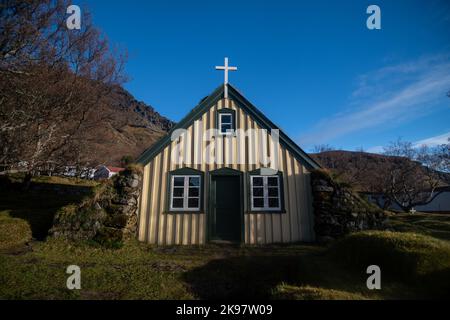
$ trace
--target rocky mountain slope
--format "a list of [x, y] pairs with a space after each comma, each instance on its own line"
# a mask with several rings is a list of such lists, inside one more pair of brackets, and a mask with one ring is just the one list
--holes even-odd
[[174, 123], [157, 112], [150, 106], [140, 101], [138, 101], [127, 91], [121, 87], [117, 86], [112, 89], [110, 93], [106, 98], [106, 103], [102, 111], [102, 120], [94, 127], [89, 130], [89, 136], [83, 149], [82, 157], [94, 166], [98, 164], [116, 165], [120, 165], [121, 159], [125, 156], [129, 156], [135, 160], [142, 152], [153, 144], [169, 131]]

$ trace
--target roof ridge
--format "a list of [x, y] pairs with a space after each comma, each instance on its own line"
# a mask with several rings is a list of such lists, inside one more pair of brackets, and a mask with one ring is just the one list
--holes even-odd
[[257, 118], [262, 118], [263, 121], [268, 123], [270, 129], [278, 129], [280, 133], [280, 137], [284, 142], [288, 144], [289, 149], [302, 158], [308, 162], [311, 167], [316, 169], [321, 167], [319, 163], [318, 163], [311, 157], [299, 146], [278, 126], [271, 120], [246, 98], [236, 90], [231, 84], [227, 85], [238, 94], [244, 101], [247, 107], [252, 107], [257, 113], [257, 115], [253, 115]]
[[[284, 133], [282, 129], [274, 123], [246, 98], [232, 85], [228, 83], [229, 95], [234, 98], [236, 102], [239, 102], [241, 108], [252, 116], [261, 126], [271, 130], [274, 129], [278, 129], [281, 142], [292, 152], [297, 159], [305, 161], [310, 168], [320, 168], [321, 166], [295, 143], [288, 135]], [[205, 113], [211, 105], [223, 98], [224, 90], [224, 86], [223, 84], [218, 87], [208, 96], [200, 101], [200, 103], [196, 106], [164, 136], [156, 143], [141, 154], [137, 160], [140, 163], [148, 163], [171, 142], [171, 134], [178, 129], [187, 129], [199, 115]]]

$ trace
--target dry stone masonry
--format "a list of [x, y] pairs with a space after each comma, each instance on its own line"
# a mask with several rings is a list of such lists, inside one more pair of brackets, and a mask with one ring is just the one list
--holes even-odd
[[114, 244], [136, 236], [137, 228], [137, 218], [138, 200], [140, 195], [141, 185], [141, 171], [137, 168], [128, 168], [110, 180], [105, 181], [94, 189], [93, 195], [88, 197], [78, 205], [70, 205], [63, 208], [56, 214], [53, 227], [50, 231], [50, 235], [57, 238], [62, 238], [72, 240], [94, 240], [104, 244]]
[[323, 170], [316, 170], [311, 173], [311, 177], [315, 223], [315, 230], [318, 241], [325, 242], [333, 240], [352, 232], [373, 229], [385, 229], [387, 226], [387, 217], [384, 211], [374, 205], [369, 203], [353, 192], [351, 188], [337, 182], [333, 180], [327, 172]]

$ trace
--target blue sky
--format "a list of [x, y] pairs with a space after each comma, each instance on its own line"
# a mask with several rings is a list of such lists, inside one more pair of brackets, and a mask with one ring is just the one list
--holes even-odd
[[[450, 0], [418, 1], [241, 1], [156, 1], [130, 0], [126, 1], [80, 0], [72, 3], [89, 8], [95, 24], [105, 33], [112, 43], [127, 50], [129, 55], [126, 71], [131, 80], [124, 85], [136, 98], [153, 106], [157, 111], [175, 121], [179, 120], [223, 81], [223, 73], [214, 70], [214, 66], [222, 65], [224, 56], [230, 57], [230, 64], [240, 69], [230, 74], [230, 82], [307, 151], [317, 144], [328, 144], [351, 151], [360, 147], [373, 152], [399, 137], [416, 143], [443, 141], [450, 135], [450, 99], [445, 95], [450, 89]], [[381, 30], [368, 30], [366, 26], [366, 7], [376, 3], [381, 9]]]

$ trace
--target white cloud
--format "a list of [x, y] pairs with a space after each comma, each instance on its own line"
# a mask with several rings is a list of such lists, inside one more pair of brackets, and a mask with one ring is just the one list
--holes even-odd
[[439, 101], [446, 99], [445, 94], [450, 88], [450, 59], [448, 55], [444, 56], [424, 57], [415, 61], [382, 68], [373, 72], [359, 77], [357, 87], [354, 91], [345, 112], [338, 113], [318, 123], [311, 131], [300, 137], [300, 144], [307, 145], [329, 143], [335, 138], [371, 128], [390, 125], [395, 125], [413, 119], [422, 117], [433, 111]]
[[448, 132], [446, 133], [441, 135], [435, 136], [417, 141], [413, 143], [414, 148], [415, 147], [419, 147], [425, 145], [431, 147], [448, 143], [448, 139], [450, 138], [450, 132]]
[[[412, 144], [414, 148], [418, 148], [424, 145], [428, 146], [429, 147], [433, 147], [444, 144], [448, 143], [448, 139], [450, 138], [450, 132], [448, 132], [443, 134], [427, 138], [413, 142]], [[373, 146], [366, 150], [366, 152], [373, 153], [383, 153], [384, 151], [384, 147], [379, 145], [380, 146]]]

